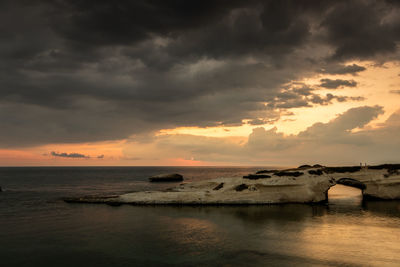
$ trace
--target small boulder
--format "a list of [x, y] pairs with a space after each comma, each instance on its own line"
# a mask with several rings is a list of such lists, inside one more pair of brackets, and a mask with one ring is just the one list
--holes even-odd
[[176, 174], [162, 174], [150, 177], [149, 180], [151, 182], [166, 182], [179, 181], [183, 181], [183, 176], [175, 173]]
[[239, 192], [249, 188], [249, 186], [245, 184], [241, 184], [237, 186], [236, 185], [235, 190]]

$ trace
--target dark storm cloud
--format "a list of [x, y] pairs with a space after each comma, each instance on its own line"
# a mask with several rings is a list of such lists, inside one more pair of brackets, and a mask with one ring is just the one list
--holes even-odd
[[52, 150], [51, 155], [56, 157], [73, 158], [90, 158], [90, 157], [83, 154], [77, 153], [68, 153], [62, 152], [64, 153], [58, 153], [53, 151]]
[[365, 98], [360, 96], [356, 97], [342, 96], [338, 96], [328, 93], [325, 97], [321, 97], [321, 96], [316, 94], [312, 95], [311, 100], [312, 103], [315, 104], [323, 105], [327, 105], [332, 103], [332, 100], [336, 100], [338, 102], [357, 101], [361, 101], [365, 100]]
[[362, 66], [360, 66], [356, 64], [348, 65], [337, 64], [334, 64], [330, 65], [320, 71], [322, 73], [337, 75], [349, 74], [356, 75], [358, 74], [356, 73], [366, 70], [366, 68]]
[[279, 119], [279, 113], [295, 107], [310, 107], [317, 104], [330, 104], [332, 99], [350, 101], [355, 99], [335, 97], [317, 96], [306, 88], [286, 92], [285, 84], [322, 70], [328, 74], [355, 74], [363, 70], [362, 66], [344, 64], [349, 59], [377, 59], [378, 55], [395, 52], [395, 43], [399, 41], [399, 7], [391, 2], [363, 1], [161, 1], [89, 1], [81, 0], [61, 1], [10, 1], [0, 1], [0, 147], [25, 146], [59, 142], [68, 143], [119, 139], [171, 127], [186, 126], [238, 125], [245, 119], [258, 123]]
[[328, 79], [321, 79], [320, 82], [321, 82], [319, 86], [322, 87], [329, 89], [336, 89], [340, 87], [355, 87], [357, 86], [357, 82], [353, 80], [349, 80], [335, 79], [336, 80]]
[[156, 35], [166, 36], [171, 35], [176, 35], [185, 30], [190, 30], [212, 24], [220, 18], [230, 12], [231, 9], [246, 5], [237, 1], [164, 1], [160, 0], [142, 1], [120, 1], [116, 2], [104, 0], [96, 1], [95, 5], [92, 1], [71, 0], [73, 1], [57, 1], [49, 6], [49, 11], [52, 11], [54, 16], [51, 18], [57, 23], [52, 26], [56, 31], [62, 34], [69, 40], [73, 42], [78, 42], [92, 46], [94, 42], [97, 45], [113, 45], [130, 44], [144, 40]]
[[257, 118], [259, 119], [254, 119], [247, 122], [248, 124], [253, 125], [257, 125], [272, 124], [278, 120], [276, 119], [272, 119], [268, 120]]
[[286, 88], [276, 95], [276, 97], [267, 104], [267, 107], [271, 109], [276, 109], [274, 108], [283, 109], [305, 107], [311, 107], [314, 105], [327, 105], [332, 104], [333, 100], [336, 100], [337, 102], [358, 101], [362, 101], [366, 99], [360, 96], [356, 97], [342, 96], [334, 95], [330, 93], [326, 94], [325, 96], [315, 93], [315, 89], [309, 86], [302, 84], [296, 84], [292, 87]]
[[332, 58], [336, 60], [341, 60], [354, 58], [361, 59], [371, 58], [376, 55], [395, 52], [396, 48], [396, 44], [400, 38], [400, 23], [398, 6], [394, 2], [374, 1], [343, 1], [336, 4], [328, 11], [325, 18], [322, 22], [322, 26], [326, 29], [326, 37], [329, 43], [336, 48]]

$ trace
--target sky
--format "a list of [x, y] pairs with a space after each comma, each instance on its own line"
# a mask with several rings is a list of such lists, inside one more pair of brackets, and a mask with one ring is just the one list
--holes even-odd
[[187, 166], [295, 166], [299, 164], [352, 165], [361, 163], [374, 164], [400, 162], [400, 3], [396, 1], [357, 0], [353, 1], [262, 1], [254, 0], [206, 1], [117, 1], [59, 0], [49, 1], [5, 0], [0, 2], [0, 166], [112, 166], [157, 166], [164, 165]]

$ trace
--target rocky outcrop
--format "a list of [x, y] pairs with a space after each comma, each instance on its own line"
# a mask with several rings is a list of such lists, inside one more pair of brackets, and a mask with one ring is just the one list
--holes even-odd
[[255, 180], [260, 179], [271, 178], [271, 176], [270, 175], [260, 174], [250, 174], [242, 177], [245, 179], [251, 179]]
[[183, 181], [183, 176], [179, 174], [160, 174], [162, 175], [158, 175], [150, 177], [149, 180], [151, 182], [166, 182], [179, 181]]
[[269, 179], [245, 179], [237, 177], [231, 178], [220, 178], [182, 184], [172, 189], [163, 191], [149, 191], [124, 194], [117, 197], [97, 199], [82, 198], [78, 201], [69, 202], [102, 203], [120, 204], [125, 203], [142, 205], [149, 204], [205, 205], [240, 204], [268, 204], [291, 203], [314, 203], [326, 201], [328, 189], [338, 183], [360, 188], [365, 197], [380, 199], [400, 199], [400, 172], [395, 168], [370, 168], [358, 167], [327, 167], [309, 168], [305, 171], [293, 169], [268, 173]]

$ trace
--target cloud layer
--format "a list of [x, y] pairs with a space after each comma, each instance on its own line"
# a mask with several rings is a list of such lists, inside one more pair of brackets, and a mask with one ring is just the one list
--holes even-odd
[[[297, 107], [312, 107], [316, 105], [328, 105], [335, 101], [357, 101], [363, 98], [329, 94], [321, 95], [313, 89], [288, 87], [291, 82], [317, 74], [350, 75], [355, 79], [357, 73], [364, 71], [365, 67], [354, 64], [345, 65], [348, 60], [369, 60], [380, 62], [396, 57], [397, 43], [400, 39], [400, 7], [393, 1], [205, 1], [81, 1], [22, 1], [1, 1], [0, 6], [0, 147], [20, 147], [54, 143], [72, 143], [122, 139], [134, 135], [147, 134], [160, 129], [188, 126], [241, 125], [243, 120], [249, 120], [255, 124], [279, 119], [281, 113]], [[322, 87], [333, 89], [343, 86], [357, 86], [356, 80], [324, 79], [321, 83]], [[277, 137], [273, 131], [264, 134]], [[288, 145], [278, 142], [277, 147]], [[254, 134], [262, 134], [262, 129]]]

